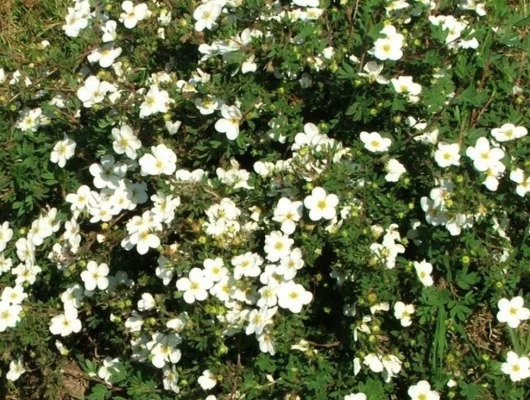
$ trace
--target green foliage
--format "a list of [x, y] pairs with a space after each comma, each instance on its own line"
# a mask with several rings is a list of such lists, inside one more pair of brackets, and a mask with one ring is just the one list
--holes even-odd
[[[71, 38], [62, 30], [71, 2], [59, 0], [14, 3], [0, 25], [0, 57], [5, 78], [0, 78], [0, 224], [7, 221], [14, 235], [0, 255], [13, 259], [14, 267], [0, 272], [0, 293], [19, 284], [29, 296], [22, 303], [19, 322], [0, 332], [0, 398], [155, 400], [198, 399], [213, 394], [219, 399], [343, 399], [351, 393], [365, 393], [368, 400], [407, 399], [410, 387], [425, 379], [442, 398], [473, 400], [530, 398], [529, 381], [513, 382], [501, 369], [510, 350], [527, 357], [530, 345], [527, 322], [512, 330], [497, 320], [498, 300], [522, 295], [528, 305], [530, 262], [528, 197], [518, 193], [526, 185], [510, 177], [519, 167], [526, 178], [530, 173], [530, 136], [496, 143], [491, 131], [507, 123], [529, 128], [528, 6], [499, 0], [487, 2], [482, 17], [473, 2], [442, 1], [431, 9], [422, 1], [411, 1], [404, 9], [385, 1], [319, 1], [322, 13], [310, 19], [311, 8], [256, 0], [228, 3], [212, 29], [195, 30], [197, 1], [146, 2], [151, 14], [130, 30], [121, 23], [122, 3], [114, 0], [89, 1], [92, 14], [87, 27]], [[230, 282], [233, 299], [224, 301], [210, 292], [206, 300], [187, 303], [185, 291], [174, 286], [207, 259], [221, 258], [231, 275], [235, 269], [233, 258], [249, 252], [264, 258], [260, 273], [276, 261], [267, 260], [266, 237], [282, 225], [273, 218], [281, 198], [304, 202], [316, 187], [338, 197], [335, 219], [311, 219], [306, 204], [291, 236], [305, 263], [294, 278], [313, 298], [298, 314], [280, 306], [265, 330], [275, 350], [263, 350], [259, 334], [246, 334], [249, 312], [257, 309], [258, 290], [266, 285], [255, 275]], [[104, 222], [87, 208], [74, 215], [66, 197], [87, 184], [100, 205], [118, 189], [96, 187], [91, 167], [110, 154], [127, 169], [127, 174], [119, 177], [121, 188], [145, 182], [146, 201], [118, 211]], [[81, 330], [62, 337], [50, 331], [53, 318], [64, 312], [63, 292], [80, 284], [90, 261], [109, 266], [110, 287], [87, 293], [78, 308]], [[129, 222], [151, 211], [156, 194], [180, 199], [173, 218], [151, 230], [161, 242], [143, 254], [132, 242]], [[195, 181], [179, 180], [172, 174], [148, 174], [138, 161], [161, 143], [177, 155], [177, 170], [202, 169], [208, 175]], [[62, 228], [45, 237], [37, 247], [35, 263], [41, 269], [30, 283], [12, 270], [27, 264], [17, 243], [32, 236], [54, 208]], [[485, 185], [486, 173], [478, 170], [465, 151], [483, 137], [504, 150], [495, 191]], [[217, 236], [208, 232], [209, 212], [224, 199], [231, 199], [241, 214], [236, 227]], [[86, 60], [102, 43], [102, 29], [108, 18], [117, 22], [115, 45], [122, 49], [112, 68]], [[219, 107], [210, 113], [200, 111], [210, 97], [239, 108], [238, 137], [231, 140], [215, 126], [223, 116]], [[156, 368], [152, 346], [146, 345], [157, 334], [178, 335], [181, 357]], [[380, 61], [371, 50], [390, 24], [403, 36], [403, 57]], [[115, 86], [120, 93], [87, 107], [77, 92], [92, 75]], [[127, 124], [141, 142], [136, 160], [115, 151], [113, 132]], [[165, 110], [139, 117], [152, 85], [164, 91], [172, 101]], [[75, 153], [62, 168], [49, 157], [65, 135], [76, 142]], [[394, 376], [375, 371], [362, 361], [374, 354], [386, 362], [394, 356], [400, 367]], [[438, 143], [459, 144], [459, 162], [444, 168], [437, 159]], [[360, 132], [377, 132], [392, 143], [386, 151], [370, 151]], [[411, 326], [404, 327], [393, 311], [397, 302], [414, 305]], [[398, 92], [397, 77], [410, 77], [422, 87], [417, 97]], [[74, 220], [79, 224], [80, 245], [74, 252], [63, 227]], [[39, 109], [45, 118], [32, 129], [20, 128], [25, 112]], [[450, 16], [463, 25], [458, 36], [428, 17]], [[26, 370], [17, 381], [5, 380], [11, 362], [21, 356]], [[433, 285], [425, 285], [415, 268], [424, 260], [433, 266]], [[321, 140], [293, 148], [310, 122]], [[424, 206], [448, 180], [455, 186], [438, 198], [444, 207]], [[388, 179], [391, 160], [398, 160], [407, 172], [395, 180]], [[206, 369], [215, 377], [216, 386], [205, 392], [199, 380]], [[391, 236], [392, 246], [403, 247], [393, 258], [379, 248]], [[144, 310], [137, 303], [150, 293], [156, 305]], [[172, 276], [166, 284], [156, 269], [166, 265]], [[369, 60], [385, 68], [374, 75], [366, 71]], [[231, 183], [221, 173], [246, 170]], [[77, 393], [71, 389], [72, 364], [76, 366]], [[180, 121], [180, 130], [171, 135], [166, 124]], [[138, 314], [144, 322], [137, 331], [129, 327]], [[437, 131], [437, 143], [417, 139]], [[268, 174], [259, 174], [257, 162], [268, 163]], [[220, 54], [210, 54], [204, 49], [215, 42]], [[436, 211], [445, 214], [444, 223], [436, 222]], [[256, 71], [242, 72], [254, 59]], [[167, 327], [180, 317], [181, 329]], [[164, 13], [171, 15], [171, 23], [162, 24]], [[478, 45], [461, 45], [476, 38]]]

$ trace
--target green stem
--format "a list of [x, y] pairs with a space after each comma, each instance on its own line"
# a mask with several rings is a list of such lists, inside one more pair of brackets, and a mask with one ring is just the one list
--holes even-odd
[[525, 356], [530, 350], [530, 329], [527, 334], [527, 337], [524, 352], [525, 350]]
[[515, 329], [508, 327], [512, 344], [513, 347], [518, 355], [521, 356], [523, 355], [519, 339], [517, 336]]

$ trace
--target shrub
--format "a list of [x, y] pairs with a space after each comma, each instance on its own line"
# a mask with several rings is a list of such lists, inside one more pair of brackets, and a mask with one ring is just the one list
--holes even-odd
[[464, 1], [301, 0], [285, 1], [233, 0], [136, 2], [108, 0], [45, 1], [7, 4], [2, 26], [3, 67], [0, 71], [0, 292], [0, 352], [2, 359], [0, 397], [27, 399], [293, 399], [526, 399], [529, 395], [530, 312], [526, 307], [530, 251], [528, 136], [528, 18], [526, 5], [497, 0], [484, 4]]

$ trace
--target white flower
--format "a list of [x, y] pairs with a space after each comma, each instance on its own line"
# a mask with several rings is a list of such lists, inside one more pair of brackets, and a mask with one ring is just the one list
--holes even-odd
[[411, 316], [415, 311], [415, 307], [411, 304], [406, 305], [402, 302], [397, 302], [394, 306], [394, 314], [395, 318], [399, 319], [403, 327], [407, 327], [411, 325], [412, 321], [411, 320]]
[[213, 113], [217, 110], [220, 110], [223, 104], [222, 100], [219, 99], [212, 96], [207, 97], [202, 99], [198, 98], [195, 101], [195, 105], [199, 111], [203, 115], [209, 115]]
[[18, 357], [16, 360], [12, 360], [9, 365], [9, 370], [6, 375], [6, 379], [13, 382], [19, 379], [20, 376], [26, 372], [26, 371], [23, 365], [23, 361], [22, 357]]
[[81, 322], [78, 318], [78, 314], [77, 309], [71, 306], [66, 306], [65, 304], [64, 313], [56, 316], [51, 319], [51, 324], [49, 329], [52, 334], [56, 335], [67, 336], [73, 333], [77, 333], [81, 330], [82, 326]]
[[17, 121], [16, 126], [19, 129], [24, 132], [31, 131], [36, 132], [38, 128], [42, 125], [48, 124], [50, 122], [49, 118], [43, 115], [41, 108], [37, 107], [38, 108], [32, 109], [26, 108], [20, 112], [19, 120]]
[[141, 167], [141, 173], [143, 176], [148, 175], [161, 175], [159, 174], [172, 175], [176, 170], [177, 155], [174, 152], [163, 144], [158, 144], [160, 145], [151, 147], [152, 154], [145, 154], [138, 160]]
[[380, 75], [385, 65], [372, 61], [365, 63], [363, 70], [364, 72], [358, 72], [359, 76], [368, 78], [370, 83], [375, 82], [382, 84], [388, 84], [390, 80]]
[[180, 278], [176, 283], [177, 289], [184, 292], [184, 299], [186, 303], [191, 304], [196, 301], [201, 301], [205, 300], [208, 296], [208, 290], [213, 286], [213, 282], [205, 276], [205, 272], [198, 268], [193, 268], [189, 273], [189, 278]]
[[206, 391], [211, 389], [216, 386], [217, 382], [215, 375], [208, 370], [204, 370], [202, 376], [198, 377], [198, 382], [202, 389]]
[[133, 310], [130, 317], [126, 320], [124, 324], [125, 328], [129, 330], [131, 332], [140, 332], [144, 322], [144, 320], [141, 315], [138, 314], [136, 310]]
[[67, 160], [71, 158], [75, 154], [76, 143], [71, 139], [66, 136], [63, 140], [56, 143], [50, 156], [50, 162], [57, 163], [59, 167], [63, 168], [65, 165]]
[[255, 72], [257, 69], [257, 65], [254, 61], [255, 59], [255, 55], [253, 54], [247, 58], [242, 64], [241, 68], [241, 72], [244, 74], [251, 72]]
[[431, 390], [430, 384], [427, 381], [423, 380], [412, 386], [408, 390], [408, 394], [412, 400], [438, 400], [441, 398], [437, 392]]
[[364, 148], [371, 152], [383, 152], [387, 151], [391, 144], [392, 140], [388, 138], [384, 138], [377, 132], [373, 132], [369, 133], [364, 131], [360, 133], [360, 139], [364, 144]]
[[460, 147], [458, 143], [448, 144], [449, 143], [440, 142], [434, 156], [437, 163], [440, 167], [444, 168], [448, 167], [452, 165], [456, 166], [460, 165]]
[[24, 292], [24, 288], [19, 285], [14, 286], [16, 287], [10, 287], [8, 286], [3, 289], [1, 296], [1, 301], [16, 305], [21, 304], [23, 300], [29, 296]]
[[107, 356], [103, 361], [103, 365], [99, 368], [98, 372], [98, 376], [99, 378], [104, 380], [105, 382], [109, 384], [111, 383], [112, 373], [114, 373], [118, 372], [118, 368], [115, 366], [120, 363], [119, 358], [116, 358], [112, 359], [112, 358]]
[[149, 293], [143, 293], [141, 297], [141, 300], [138, 301], [137, 306], [139, 311], [142, 312], [149, 310], [155, 307], [156, 303], [154, 297]]
[[[510, 180], [511, 180], [519, 185], [516, 188], [516, 192], [519, 196], [524, 197], [530, 190], [530, 177], [526, 177], [522, 169], [518, 168], [510, 172]], [[1, 249], [1, 244], [0, 247]]]
[[160, 12], [158, 19], [159, 24], [163, 26], [167, 26], [170, 24], [171, 20], [171, 12], [166, 9], [162, 9]]
[[223, 260], [219, 257], [213, 259], [206, 259], [203, 261], [204, 271], [205, 275], [213, 282], [218, 282], [224, 277], [228, 274], [228, 269], [224, 265]]
[[33, 242], [25, 238], [19, 238], [15, 244], [17, 251], [17, 256], [19, 260], [23, 262], [28, 261], [32, 263], [35, 261], [35, 246]]
[[291, 148], [294, 151], [300, 150], [303, 146], [317, 147], [323, 140], [326, 136], [321, 134], [318, 127], [312, 123], [306, 123], [304, 126], [304, 132], [297, 133], [295, 137], [295, 142]]
[[79, 99], [83, 102], [83, 107], [89, 108], [96, 104], [103, 102], [107, 93], [116, 91], [116, 87], [108, 82], [104, 81], [100, 81], [96, 76], [91, 75], [85, 80], [84, 85], [77, 90], [77, 95]]
[[89, 55], [88, 54], [87, 60], [92, 64], [98, 62], [101, 68], [107, 68], [114, 64], [116, 58], [120, 56], [122, 51], [121, 47], [115, 48], [110, 45], [104, 45], [104, 46], [95, 50]]
[[404, 36], [398, 33], [393, 25], [386, 25], [381, 32], [385, 37], [377, 39], [374, 44], [374, 47], [370, 51], [377, 59], [382, 60], [398, 60], [402, 58], [403, 54], [402, 48], [404, 43]]
[[181, 391], [178, 385], [178, 374], [175, 368], [175, 366], [169, 367], [170, 366], [165, 366], [163, 372], [164, 373], [163, 384], [165, 390], [170, 390], [177, 394]]
[[517, 382], [530, 377], [530, 361], [527, 356], [519, 357], [514, 351], [508, 351], [507, 358], [506, 362], [501, 365], [502, 372], [510, 376], [510, 378], [513, 382]]
[[275, 345], [274, 340], [272, 335], [270, 332], [266, 332], [264, 331], [261, 335], [257, 335], [258, 342], [259, 342], [260, 351], [264, 353], [268, 353], [272, 355], [272, 356], [276, 354], [274, 343]]
[[396, 356], [392, 355], [387, 355], [382, 358], [382, 362], [385, 370], [384, 370], [383, 374], [385, 382], [387, 383], [401, 371], [401, 367], [402, 363]]
[[291, 247], [294, 243], [294, 240], [290, 238], [286, 235], [278, 231], [274, 231], [265, 236], [265, 243], [264, 250], [267, 254], [266, 259], [272, 262], [276, 262], [289, 254]]
[[106, 43], [106, 42], [110, 42], [115, 40], [117, 35], [116, 31], [117, 25], [116, 21], [110, 20], [105, 23], [105, 25], [100, 28], [103, 32], [102, 41]]
[[180, 121], [176, 121], [174, 122], [170, 121], [166, 121], [165, 124], [166, 129], [170, 135], [174, 135], [177, 133], [181, 126], [182, 122]]
[[223, 118], [219, 119], [215, 124], [215, 128], [218, 132], [226, 134], [227, 139], [231, 140], [235, 140], [239, 135], [239, 127], [242, 116], [241, 112], [238, 107], [232, 106], [222, 105], [221, 109], [221, 113]]
[[310, 210], [309, 216], [312, 221], [318, 221], [323, 218], [327, 220], [332, 220], [336, 215], [336, 206], [338, 205], [339, 201], [338, 197], [334, 194], [330, 194], [328, 195], [324, 189], [320, 187], [317, 187], [312, 190], [311, 195], [304, 198], [304, 206]]
[[346, 395], [344, 398], [344, 400], [367, 400], [367, 398], [365, 394], [363, 393], [355, 393], [357, 394], [351, 393], [353, 394]]
[[144, 118], [153, 114], [158, 113], [165, 113], [169, 110], [168, 105], [174, 101], [170, 98], [168, 92], [164, 90], [160, 90], [158, 86], [152, 85], [147, 93], [144, 97], [144, 102], [140, 106], [140, 112], [139, 114], [140, 118]]
[[491, 133], [498, 142], [504, 142], [520, 138], [525, 136], [529, 133], [526, 128], [521, 126], [516, 126], [510, 123], [506, 123], [499, 128], [495, 128], [491, 130]]
[[122, 3], [121, 7], [124, 12], [120, 14], [119, 21], [123, 23], [126, 28], [131, 29], [135, 27], [137, 23], [147, 17], [149, 13], [148, 7], [146, 3], [142, 3], [135, 6], [132, 1], [127, 0]]
[[140, 149], [142, 146], [141, 142], [136, 136], [133, 132], [131, 127], [125, 124], [118, 128], [112, 128], [113, 143], [113, 147], [114, 151], [118, 154], [126, 154], [129, 158], [134, 159], [137, 157], [136, 150]]
[[198, 6], [193, 13], [193, 17], [196, 21], [195, 26], [195, 30], [200, 32], [206, 29], [212, 30], [214, 26], [218, 17], [221, 15], [223, 7], [222, 3], [214, 0], [210, 0]]
[[152, 356], [153, 356], [151, 361], [154, 366], [161, 369], [169, 362], [175, 364], [181, 359], [181, 351], [176, 346], [182, 342], [181, 338], [177, 335], [173, 333], [166, 335], [159, 333], [153, 334], [153, 340], [147, 344], [147, 348], [150, 350]]
[[420, 262], [414, 262], [414, 266], [419, 279], [423, 285], [427, 287], [432, 286], [434, 282], [431, 275], [433, 268], [432, 264], [429, 263], [424, 260]]
[[420, 84], [413, 82], [413, 76], [399, 76], [397, 79], [393, 78], [391, 82], [396, 92], [402, 94], [406, 94], [416, 96], [420, 94], [422, 90], [422, 88]]
[[35, 283], [36, 277], [42, 270], [39, 266], [33, 264], [34, 260], [27, 259], [24, 264], [20, 264], [11, 271], [13, 275], [17, 276], [15, 283], [18, 285], [20, 285], [27, 282], [27, 283], [31, 284]]
[[369, 367], [372, 372], [378, 373], [383, 372], [384, 368], [384, 366], [382, 360], [380, 356], [374, 353], [369, 353], [371, 354], [366, 355], [363, 360], [363, 364]]
[[521, 322], [530, 319], [530, 310], [524, 306], [524, 299], [520, 295], [509, 300], [505, 298], [498, 300], [498, 306], [499, 310], [497, 314], [497, 319], [502, 323], [507, 323], [509, 327], [513, 328], [517, 328]]
[[10, 222], [6, 221], [1, 224], [0, 226], [0, 252], [4, 251], [8, 242], [12, 239], [13, 235], [13, 230], [9, 228], [9, 223]]
[[155, 234], [150, 232], [149, 229], [143, 229], [139, 231], [134, 233], [130, 237], [130, 242], [132, 245], [136, 245], [137, 250], [139, 254], [143, 255], [147, 253], [150, 248], [156, 248], [160, 246], [160, 241], [159, 237]]
[[272, 324], [272, 319], [277, 311], [277, 307], [269, 308], [265, 306], [260, 309], [256, 309], [252, 310], [248, 316], [248, 325], [245, 331], [246, 334], [249, 335], [253, 334], [260, 335], [268, 325]]
[[277, 292], [278, 298], [278, 305], [283, 308], [289, 310], [294, 313], [299, 313], [304, 305], [308, 304], [312, 301], [313, 297], [312, 293], [308, 291], [301, 285], [297, 284], [293, 281], [289, 281], [281, 284], [280, 285]]
[[260, 275], [261, 271], [260, 267], [263, 263], [263, 259], [257, 254], [250, 252], [237, 256], [233, 257], [231, 261], [232, 265], [235, 267], [234, 270], [233, 275], [236, 280], [238, 280], [245, 276], [246, 277], [256, 277]]
[[475, 169], [479, 171], [484, 172], [490, 169], [499, 169], [498, 164], [502, 162], [500, 161], [505, 155], [504, 151], [497, 147], [490, 148], [490, 143], [487, 138], [481, 136], [477, 141], [474, 147], [471, 146], [467, 148], [466, 155], [472, 159]]
[[290, 235], [295, 231], [296, 227], [296, 223], [301, 219], [302, 215], [303, 205], [301, 201], [292, 201], [285, 197], [283, 197], [279, 200], [274, 212], [274, 216], [271, 220], [281, 223], [281, 230], [286, 234]]
[[73, 212], [76, 210], [81, 211], [85, 209], [88, 203], [91, 191], [89, 187], [85, 185], [83, 185], [78, 188], [77, 193], [72, 193], [68, 194], [65, 199], [67, 203], [72, 203], [70, 208]]
[[293, 279], [296, 275], [298, 270], [304, 266], [304, 261], [302, 258], [302, 254], [299, 248], [293, 249], [289, 255], [281, 259], [280, 264], [277, 268], [276, 271], [277, 274], [282, 275], [285, 280], [289, 280]]
[[0, 332], [4, 332], [8, 327], [15, 327], [20, 320], [20, 316], [19, 315], [22, 310], [21, 306], [17, 304], [11, 304], [5, 301], [0, 301]]
[[67, 289], [66, 291], [61, 294], [61, 301], [64, 303], [65, 307], [71, 306], [77, 308], [81, 307], [83, 298], [84, 298], [83, 289], [81, 285], [75, 284]]
[[302, 7], [319, 7], [319, 0], [292, 0], [292, 3], [295, 5]]
[[86, 267], [86, 270], [81, 273], [81, 278], [85, 285], [86, 290], [92, 291], [96, 289], [96, 287], [101, 290], [105, 290], [109, 285], [109, 281], [107, 277], [109, 273], [109, 268], [107, 264], [103, 263], [99, 265], [94, 261], [89, 261]]
[[388, 182], [397, 182], [401, 176], [402, 175], [407, 172], [404, 166], [404, 165], [400, 163], [397, 159], [393, 158], [386, 163], [385, 170], [387, 171], [387, 175], [385, 175], [385, 180]]
[[73, 7], [68, 7], [68, 13], [65, 18], [65, 25], [61, 26], [67, 36], [72, 37], [77, 37], [81, 30], [85, 29], [88, 25], [88, 18]]

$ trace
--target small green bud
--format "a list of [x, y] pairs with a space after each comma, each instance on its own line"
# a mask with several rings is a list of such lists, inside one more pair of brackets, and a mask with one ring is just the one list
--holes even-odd
[[228, 347], [226, 345], [222, 344], [219, 348], [219, 354], [223, 355], [228, 353]]
[[329, 131], [329, 125], [327, 123], [323, 122], [318, 125], [320, 131], [326, 133]]

